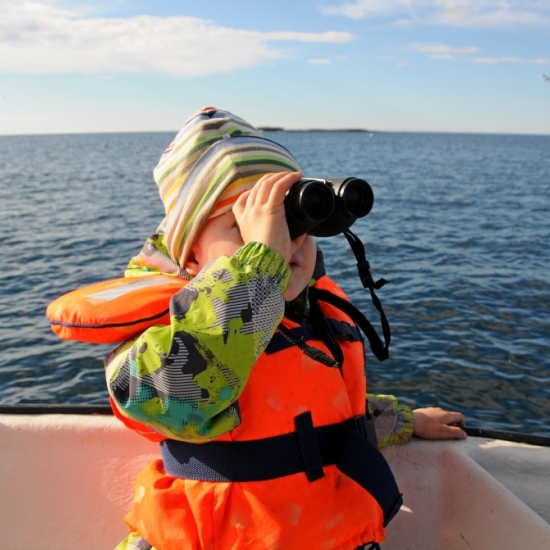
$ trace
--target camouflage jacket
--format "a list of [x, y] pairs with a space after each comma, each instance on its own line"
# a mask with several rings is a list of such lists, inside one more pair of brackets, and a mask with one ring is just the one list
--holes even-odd
[[[193, 442], [205, 442], [230, 431], [240, 423], [237, 401], [245, 386], [254, 363], [264, 351], [284, 316], [285, 306], [283, 295], [290, 278], [290, 268], [282, 257], [261, 243], [248, 243], [230, 257], [220, 257], [204, 267], [201, 272], [170, 300], [171, 325], [167, 326], [154, 326], [115, 349], [105, 360], [107, 382], [110, 395], [122, 415], [142, 423], [168, 438]], [[390, 396], [369, 395], [369, 410], [373, 413], [380, 448], [409, 440], [412, 434], [413, 418], [411, 409]]]

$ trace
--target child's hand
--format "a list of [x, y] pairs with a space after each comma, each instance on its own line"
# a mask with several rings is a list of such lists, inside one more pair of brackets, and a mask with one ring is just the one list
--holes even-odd
[[242, 238], [245, 244], [249, 242], [261, 242], [280, 254], [289, 262], [292, 255], [292, 246], [285, 214], [284, 200], [289, 189], [301, 179], [302, 175], [298, 172], [269, 173], [262, 177], [251, 190], [242, 194], [232, 208], [241, 233]]
[[465, 439], [468, 435], [460, 428], [464, 426], [464, 418], [462, 414], [458, 412], [449, 412], [437, 407], [431, 407], [427, 408], [420, 408], [413, 411], [414, 417], [414, 421], [413, 434], [424, 439]]

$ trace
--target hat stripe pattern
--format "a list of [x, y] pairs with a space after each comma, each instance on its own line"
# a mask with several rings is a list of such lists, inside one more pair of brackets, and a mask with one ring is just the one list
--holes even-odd
[[165, 231], [167, 248], [173, 259], [183, 266], [193, 245], [210, 217], [220, 215], [228, 211], [243, 192], [252, 188], [261, 176], [269, 172], [299, 171], [298, 163], [286, 149], [273, 141], [263, 138], [258, 131], [241, 119], [227, 112], [211, 109], [192, 116], [163, 154], [153, 174], [166, 210]]
[[251, 135], [262, 136], [259, 132], [245, 121], [229, 113], [213, 109], [209, 111], [201, 111], [191, 116], [161, 157], [153, 173], [154, 178], [159, 188], [159, 192], [168, 214], [172, 207], [179, 190], [186, 178], [188, 173], [198, 159], [206, 149], [225, 135]]

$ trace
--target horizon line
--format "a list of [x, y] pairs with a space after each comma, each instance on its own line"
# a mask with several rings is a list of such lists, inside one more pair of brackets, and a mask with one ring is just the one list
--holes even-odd
[[[532, 136], [549, 137], [550, 133], [519, 132], [507, 131], [500, 132], [494, 131], [439, 130], [381, 130], [358, 128], [288, 128], [273, 126], [258, 126], [257, 129], [262, 132], [306, 133], [356, 133], [379, 134], [403, 133], [412, 134], [445, 134], [468, 135], [487, 135]], [[90, 135], [143, 134], [177, 134], [179, 130], [109, 130], [105, 131], [87, 131], [35, 133], [0, 133], [0, 138], [5, 137], [29, 137], [52, 136]]]

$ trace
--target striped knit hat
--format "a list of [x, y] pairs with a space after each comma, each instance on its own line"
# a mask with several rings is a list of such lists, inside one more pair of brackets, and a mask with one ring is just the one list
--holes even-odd
[[167, 247], [171, 257], [183, 266], [193, 245], [210, 217], [218, 216], [231, 209], [233, 204], [244, 191], [252, 188], [262, 175], [273, 172], [290, 171], [300, 171], [299, 166], [291, 154], [283, 147], [262, 137], [259, 131], [240, 118], [228, 112], [206, 107], [190, 117], [161, 157], [153, 173], [166, 213], [166, 218], [163, 224]]

